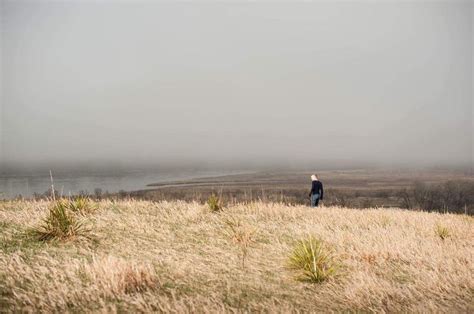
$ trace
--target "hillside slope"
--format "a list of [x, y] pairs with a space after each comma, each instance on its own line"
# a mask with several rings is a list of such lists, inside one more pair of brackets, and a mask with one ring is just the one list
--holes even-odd
[[[210, 212], [207, 205], [179, 202], [101, 201], [95, 213], [82, 216], [90, 232], [87, 238], [75, 238], [64, 241], [41, 242], [30, 233], [32, 229], [41, 224], [51, 204], [47, 202], [0, 202], [0, 312], [18, 310], [41, 311], [169, 311], [180, 312], [265, 311], [274, 312], [303, 311], [312, 312], [354, 310], [373, 311], [474, 312], [474, 219], [468, 216], [404, 211], [395, 209], [383, 210], [372, 209], [316, 208], [259, 203], [233, 206], [216, 213]], [[294, 272], [288, 268], [288, 259], [296, 242], [309, 235], [322, 239], [333, 252], [339, 267], [336, 275], [321, 283], [310, 283], [297, 280]]]

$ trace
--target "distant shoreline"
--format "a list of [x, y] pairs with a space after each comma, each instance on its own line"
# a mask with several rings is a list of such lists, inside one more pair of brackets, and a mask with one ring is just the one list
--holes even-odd
[[[324, 185], [325, 193], [324, 203], [331, 206], [348, 206], [356, 208], [381, 207], [413, 207], [419, 196], [413, 195], [417, 182], [426, 186], [428, 195], [444, 195], [447, 199], [433, 200], [442, 207], [460, 195], [465, 195], [463, 200], [449, 206], [457, 211], [466, 211], [471, 212], [474, 208], [474, 203], [466, 196], [474, 194], [474, 176], [458, 171], [436, 170], [421, 170], [417, 171], [373, 169], [356, 169], [352, 170], [327, 170], [317, 172]], [[148, 184], [146, 189], [123, 193], [118, 197], [129, 197], [148, 200], [181, 200], [193, 202], [205, 202], [213, 194], [217, 195], [225, 201], [233, 203], [258, 201], [281, 202], [292, 204], [308, 204], [308, 195], [311, 183], [310, 178], [311, 171], [264, 171], [241, 174], [235, 174], [185, 180], [177, 180], [170, 182], [157, 182]]]
[[[125, 191], [127, 192], [148, 189], [147, 185], [151, 182], [167, 184], [171, 182], [191, 180], [198, 180], [201, 178], [217, 178], [221, 176], [238, 173], [243, 173], [243, 171], [193, 170], [173, 171], [169, 170], [165, 171], [153, 170], [129, 170], [131, 171], [114, 172], [112, 173], [68, 172], [53, 171], [53, 177], [55, 189], [62, 195], [93, 194], [100, 191], [100, 193], [113, 194]], [[0, 199], [13, 199], [19, 197], [24, 197], [28, 198], [41, 195], [47, 192], [51, 186], [49, 171], [45, 172], [14, 175], [0, 175]]]
[[[427, 183], [438, 183], [450, 180], [474, 180], [474, 176], [457, 171], [443, 170], [427, 170], [411, 171], [407, 170], [355, 169], [350, 170], [326, 170], [318, 172], [322, 180], [328, 183], [333, 187], [345, 187], [360, 188], [369, 187], [387, 188], [395, 186], [402, 186], [415, 181], [421, 181]], [[195, 187], [196, 186], [235, 186], [286, 185], [291, 184], [302, 185], [311, 183], [309, 177], [312, 172], [299, 170], [294, 171], [284, 170], [282, 171], [252, 171], [233, 174], [227, 174], [184, 180], [176, 180], [172, 181], [151, 183], [147, 184], [147, 188]]]

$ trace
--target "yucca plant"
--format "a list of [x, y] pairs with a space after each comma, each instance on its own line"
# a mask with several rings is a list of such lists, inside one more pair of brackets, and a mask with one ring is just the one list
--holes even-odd
[[52, 239], [64, 240], [80, 236], [86, 236], [88, 229], [86, 229], [84, 225], [69, 208], [70, 203], [66, 200], [57, 200], [50, 208], [47, 217], [43, 220], [43, 224], [34, 230], [39, 240], [43, 241], [54, 240]]
[[326, 280], [336, 274], [338, 267], [337, 263], [329, 246], [319, 239], [309, 235], [308, 239], [299, 240], [289, 258], [288, 267], [297, 272], [297, 280], [320, 283]]
[[89, 198], [82, 196], [80, 196], [72, 200], [67, 201], [67, 205], [70, 210], [75, 213], [83, 215], [87, 215], [92, 213], [96, 211], [98, 207], [96, 203], [92, 202]]
[[440, 225], [436, 225], [435, 231], [436, 235], [437, 235], [443, 240], [444, 240], [450, 236], [450, 233], [448, 228]]
[[211, 211], [216, 212], [221, 210], [222, 209], [221, 204], [219, 197], [218, 197], [214, 194], [213, 194], [208, 198], [207, 203]]

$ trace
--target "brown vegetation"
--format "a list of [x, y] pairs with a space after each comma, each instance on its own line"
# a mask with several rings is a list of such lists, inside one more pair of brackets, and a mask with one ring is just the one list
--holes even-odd
[[[106, 200], [98, 203], [98, 210], [82, 218], [87, 220], [95, 236], [95, 241], [71, 239], [42, 243], [28, 231], [38, 226], [47, 215], [52, 204], [46, 201], [23, 201], [0, 202], [0, 308], [5, 312], [97, 311], [117, 312], [157, 311], [188, 312], [242, 312], [253, 311], [286, 312], [306, 311], [421, 312], [474, 312], [474, 265], [472, 258], [474, 251], [474, 220], [471, 216], [407, 211], [396, 209], [368, 209], [358, 210], [336, 207], [313, 208], [261, 202], [229, 205], [218, 212], [211, 212], [206, 204], [180, 202], [116, 201]], [[297, 280], [298, 270], [288, 269], [288, 262], [300, 242], [309, 236], [316, 238], [329, 250], [314, 248], [309, 259], [300, 254], [309, 266], [308, 271], [328, 270], [333, 261], [338, 268], [337, 275], [330, 275], [314, 283]], [[311, 261], [319, 258], [317, 269]]]
[[[336, 206], [354, 208], [369, 208], [373, 207], [382, 208], [396, 207], [417, 210], [458, 213], [474, 215], [474, 178], [470, 172], [440, 171], [433, 170], [416, 172], [398, 171], [352, 170], [339, 171], [320, 171], [320, 176], [325, 186], [325, 195], [324, 202], [326, 206]], [[247, 203], [256, 201], [285, 203], [291, 205], [309, 205], [308, 195], [310, 184], [307, 172], [266, 172], [205, 178], [201, 179], [155, 184], [150, 184], [151, 190], [127, 191], [122, 190], [117, 193], [108, 193], [96, 188], [92, 194], [82, 190], [78, 198], [90, 197], [96, 200], [107, 199], [130, 199], [160, 201], [182, 200], [192, 202], [208, 203], [211, 210], [218, 210], [227, 204]], [[34, 195], [34, 199], [49, 199], [52, 193], [49, 189], [46, 193]]]
[[[337, 171], [321, 171], [320, 175], [325, 187], [325, 193], [324, 202], [326, 206], [337, 206], [355, 208], [388, 207], [398, 207], [417, 210], [474, 214], [474, 177], [469, 173], [442, 171], [393, 171], [353, 170]], [[245, 174], [161, 184], [152, 185], [155, 189], [130, 192], [123, 192], [116, 195], [121, 198], [136, 198], [156, 201], [165, 200], [180, 200], [204, 202], [214, 194], [219, 194], [220, 202], [233, 204], [237, 203], [258, 201], [305, 205], [309, 204], [308, 192], [311, 185], [307, 172], [278, 172]]]

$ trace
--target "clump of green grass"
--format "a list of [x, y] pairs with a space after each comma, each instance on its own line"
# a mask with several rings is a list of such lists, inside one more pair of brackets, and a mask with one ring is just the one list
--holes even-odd
[[435, 234], [441, 238], [443, 240], [451, 236], [450, 232], [448, 228], [440, 225], [438, 224], [435, 229]]
[[66, 240], [79, 237], [87, 237], [88, 230], [83, 223], [71, 209], [71, 203], [66, 200], [58, 200], [53, 203], [49, 210], [47, 217], [43, 220], [43, 224], [36, 228], [34, 231], [40, 241], [46, 241], [55, 239], [60, 240]]
[[325, 281], [336, 274], [338, 268], [338, 264], [334, 258], [332, 249], [319, 239], [312, 236], [307, 237], [309, 238], [298, 241], [290, 256], [288, 265], [290, 269], [294, 270], [298, 273], [297, 280], [319, 283]]
[[220, 211], [222, 208], [222, 206], [220, 198], [214, 194], [213, 194], [208, 198], [207, 203], [208, 205], [210, 210], [214, 212]]

